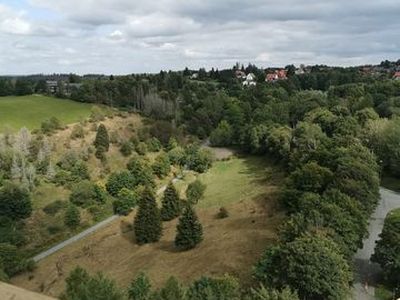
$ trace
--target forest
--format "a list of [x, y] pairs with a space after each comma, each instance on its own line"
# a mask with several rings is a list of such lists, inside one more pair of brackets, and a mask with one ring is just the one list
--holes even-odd
[[[266, 71], [250, 64], [247, 68], [236, 66], [227, 70], [191, 70], [122, 76], [102, 76], [91, 78], [69, 75], [67, 81], [81, 84], [68, 94], [64, 94], [62, 80], [55, 96], [87, 103], [100, 104], [117, 109], [121, 115], [127, 112], [135, 112], [151, 119], [151, 126], [139, 131], [137, 137], [119, 141], [120, 152], [129, 159], [124, 171], [108, 172], [109, 148], [114, 139], [104, 124], [92, 129], [95, 139], [86, 156], [93, 155], [102, 165], [104, 186], [93, 181], [86, 158], [66, 156], [54, 163], [47, 138], [62, 126], [55, 119], [46, 121], [33, 137], [23, 128], [16, 136], [4, 135], [0, 145], [0, 235], [1, 278], [5, 280], [20, 272], [33, 269], [34, 265], [27, 254], [17, 250], [24, 242], [24, 220], [32, 214], [31, 192], [38, 183], [38, 174], [47, 180], [71, 189], [70, 202], [66, 211], [65, 224], [74, 229], [80, 222], [78, 207], [91, 207], [94, 211], [110, 200], [116, 213], [126, 214], [137, 204], [138, 210], [133, 226], [138, 245], [157, 242], [162, 235], [161, 222], [179, 217], [175, 246], [180, 251], [189, 251], [202, 241], [202, 226], [191, 203], [181, 203], [173, 184], [167, 186], [160, 210], [157, 206], [154, 193], [157, 178], [165, 178], [174, 166], [204, 173], [213, 164], [210, 154], [199, 145], [207, 139], [212, 146], [234, 148], [243, 153], [272, 159], [284, 169], [285, 175], [279, 194], [279, 202], [286, 215], [275, 244], [267, 248], [254, 267], [252, 286], [244, 286], [232, 276], [215, 277], [205, 276], [186, 286], [171, 277], [161, 289], [152, 288], [148, 277], [144, 273], [135, 278], [127, 291], [120, 290], [113, 280], [101, 274], [93, 275], [81, 268], [75, 269], [66, 280], [66, 289], [61, 299], [278, 299], [345, 299], [350, 295], [353, 278], [352, 258], [367, 234], [368, 220], [378, 204], [380, 180], [383, 175], [400, 179], [400, 81], [392, 79], [391, 73], [384, 71], [378, 75], [361, 72], [361, 68], [337, 68], [314, 66], [305, 74], [295, 74], [292, 66], [287, 66], [288, 79], [271, 83], [264, 80]], [[400, 251], [395, 251], [400, 243], [399, 213], [394, 212], [387, 221], [372, 259], [383, 266], [385, 284], [400, 297], [400, 264]], [[0, 95], [48, 94], [45, 78], [0, 79]], [[240, 69], [257, 77], [257, 85], [244, 88], [234, 72]], [[199, 200], [203, 187], [193, 185], [188, 197]], [[143, 155], [162, 150], [154, 162], [149, 162]], [[79, 139], [83, 130], [77, 124], [72, 135]], [[399, 63], [382, 62], [381, 68], [398, 67]], [[101, 112], [95, 111], [90, 118], [102, 120]]]

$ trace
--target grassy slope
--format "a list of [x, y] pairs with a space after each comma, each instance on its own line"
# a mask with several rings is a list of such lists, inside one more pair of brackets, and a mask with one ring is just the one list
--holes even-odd
[[[206, 194], [196, 209], [204, 230], [204, 240], [196, 249], [185, 252], [177, 252], [174, 246], [177, 220], [163, 223], [163, 236], [160, 242], [139, 247], [134, 241], [134, 236], [131, 225], [133, 221], [135, 212], [114, 222], [90, 236], [64, 249], [40, 262], [37, 269], [31, 274], [25, 273], [12, 279], [13, 283], [35, 291], [44, 287], [44, 294], [57, 295], [64, 289], [65, 277], [77, 264], [93, 272], [102, 271], [116, 280], [121, 287], [126, 287], [135, 275], [142, 271], [149, 275], [155, 287], [159, 287], [170, 275], [174, 275], [184, 282], [189, 282], [203, 275], [219, 275], [230, 273], [238, 277], [244, 282], [251, 281], [252, 267], [264, 251], [266, 246], [274, 242], [277, 228], [282, 222], [283, 214], [276, 210], [277, 190], [283, 179], [283, 173], [264, 158], [258, 157], [243, 157], [224, 162], [216, 162], [210, 172], [200, 176], [209, 186]], [[225, 206], [229, 212], [229, 217], [225, 219], [217, 219], [216, 214], [220, 205]], [[194, 175], [190, 173], [183, 181], [177, 183], [179, 189], [184, 190], [186, 184], [195, 179]], [[55, 267], [58, 262], [64, 273], [59, 276]]]
[[[272, 179], [271, 174], [273, 174], [274, 168], [268, 160], [264, 157], [251, 156], [243, 158], [236, 158], [226, 161], [217, 161], [214, 165], [207, 173], [200, 175], [200, 179], [207, 187], [204, 197], [199, 203], [199, 207], [217, 207], [224, 206], [230, 203], [248, 199], [253, 199], [265, 193]], [[278, 177], [282, 177], [281, 173]]]
[[4, 132], [4, 130], [9, 129], [14, 131], [24, 127], [31, 129], [39, 128], [42, 121], [53, 116], [56, 117], [65, 124], [76, 122], [89, 116], [92, 105], [88, 104], [80, 103], [69, 100], [53, 98], [39, 95], [28, 95], [30, 96], [13, 97], [0, 97], [0, 132]]

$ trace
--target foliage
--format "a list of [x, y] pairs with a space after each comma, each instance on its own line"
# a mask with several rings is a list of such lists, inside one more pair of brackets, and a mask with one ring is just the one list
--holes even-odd
[[185, 290], [177, 280], [175, 277], [170, 277], [165, 284], [163, 288], [162, 287], [158, 293], [158, 298], [156, 299], [165, 300], [183, 300], [187, 299], [185, 296]]
[[87, 207], [95, 203], [101, 203], [104, 201], [103, 194], [99, 190], [98, 186], [94, 184], [89, 181], [85, 180], [85, 181], [80, 182], [73, 186], [71, 193], [69, 198], [70, 202], [78, 206]]
[[180, 198], [179, 200], [179, 195], [175, 187], [171, 181], [164, 192], [163, 199], [162, 198], [161, 219], [164, 221], [169, 221], [175, 218], [180, 215], [181, 211], [181, 206], [182, 206]]
[[133, 146], [131, 142], [127, 141], [125, 142], [123, 142], [120, 148], [120, 152], [126, 157], [130, 156], [131, 155], [133, 150]]
[[252, 289], [251, 291], [251, 295], [248, 299], [255, 300], [299, 300], [299, 296], [298, 298], [297, 292], [293, 292], [290, 288], [286, 287], [285, 288], [281, 290], [271, 289], [266, 289], [262, 284], [261, 287], [257, 289]]
[[56, 214], [61, 210], [67, 207], [67, 202], [61, 200], [57, 200], [55, 201], [50, 203], [43, 208], [43, 210], [46, 214], [54, 216]]
[[143, 192], [140, 199], [139, 203], [139, 207], [134, 221], [134, 230], [137, 244], [141, 244], [157, 242], [161, 238], [162, 232], [162, 228], [160, 212], [157, 206], [156, 200], [154, 195], [151, 189], [147, 187]]
[[181, 217], [179, 219], [177, 227], [177, 231], [175, 239], [175, 245], [178, 249], [183, 250], [189, 250], [195, 247], [202, 241], [203, 237], [203, 231], [201, 223], [200, 223], [196, 214], [192, 206], [188, 205], [184, 210]]
[[80, 219], [80, 214], [79, 210], [75, 205], [71, 204], [72, 205], [69, 205], [65, 213], [64, 220], [65, 225], [71, 228], [75, 228], [80, 225], [81, 217]]
[[69, 275], [66, 279], [66, 287], [65, 291], [61, 297], [61, 299], [66, 300], [81, 300], [85, 299], [96, 300], [123, 300], [124, 298], [123, 294], [119, 290], [117, 286], [114, 281], [107, 278], [102, 273], [98, 273], [94, 276], [90, 276], [85, 270], [77, 266]]
[[157, 152], [161, 150], [162, 149], [162, 145], [160, 141], [155, 137], [153, 137], [146, 141], [148, 151], [153, 152]]
[[136, 191], [132, 191], [126, 188], [122, 188], [119, 192], [116, 200], [114, 200], [113, 205], [113, 209], [115, 214], [124, 215], [128, 215], [131, 210], [137, 205], [138, 199], [138, 195]]
[[96, 148], [96, 156], [97, 158], [101, 158], [104, 153], [104, 152], [108, 152], [109, 148], [109, 144], [110, 144], [108, 132], [104, 124], [100, 124], [97, 130], [96, 136], [94, 141], [94, 145]]
[[185, 164], [186, 159], [186, 155], [185, 151], [182, 147], [178, 146], [170, 150], [169, 149], [168, 155], [170, 162], [175, 165], [182, 166]]
[[168, 155], [164, 153], [160, 153], [162, 154], [158, 155], [155, 161], [152, 166], [152, 169], [155, 175], [156, 175], [160, 178], [162, 178], [166, 176], [170, 171], [170, 161]]
[[199, 146], [195, 145], [191, 145], [187, 147], [186, 152], [186, 164], [189, 169], [200, 173], [204, 173], [205, 172], [211, 167], [212, 163], [212, 155], [210, 151], [205, 149], [201, 149]]
[[234, 134], [233, 130], [230, 125], [227, 121], [223, 120], [219, 124], [217, 128], [211, 133], [210, 138], [211, 145], [216, 146], [228, 146], [232, 144], [233, 134]]
[[352, 276], [346, 261], [339, 253], [337, 246], [333, 241], [321, 236], [304, 235], [291, 242], [268, 249], [263, 258], [258, 264], [255, 271], [256, 276], [261, 282], [281, 288], [287, 285], [298, 291], [300, 298], [323, 299], [343, 299], [347, 297], [347, 293], [349, 289], [348, 285]]
[[61, 122], [55, 117], [51, 117], [50, 119], [46, 120], [41, 123], [41, 131], [46, 134], [48, 134], [53, 133], [53, 132], [62, 128]]
[[188, 202], [192, 204], [197, 204], [199, 201], [204, 195], [204, 193], [206, 189], [206, 185], [203, 183], [198, 179], [196, 179], [196, 180], [188, 185], [186, 192], [186, 197]]
[[148, 278], [144, 273], [140, 273], [132, 282], [129, 287], [128, 292], [129, 299], [136, 300], [150, 300], [151, 292], [151, 286], [150, 282]]
[[30, 216], [32, 212], [32, 205], [31, 201], [30, 196], [27, 190], [22, 188], [16, 184], [12, 183], [6, 183], [0, 190], [0, 216], [5, 216], [15, 220], [24, 219]]
[[203, 277], [195, 282], [189, 287], [188, 294], [188, 299], [195, 300], [211, 299], [228, 300], [239, 300], [240, 296], [239, 283], [235, 278], [225, 275], [225, 276], [218, 278]]
[[147, 162], [143, 159], [136, 157], [134, 157], [128, 162], [127, 167], [130, 173], [136, 181], [136, 185], [141, 185], [154, 187], [155, 185], [153, 177], [152, 171]]
[[376, 244], [375, 251], [371, 258], [373, 262], [379, 263], [383, 270], [385, 275], [386, 281], [391, 285], [395, 287], [400, 288], [400, 208], [392, 211], [386, 216], [383, 229]]
[[136, 178], [129, 172], [125, 171], [123, 171], [119, 173], [112, 173], [109, 177], [106, 184], [106, 189], [111, 196], [117, 197], [121, 190], [125, 188], [126, 189], [131, 190], [135, 188], [138, 182]]
[[16, 246], [6, 243], [0, 243], [0, 264], [2, 268], [6, 275], [10, 277], [27, 269], [31, 267], [31, 262], [24, 259], [22, 254]]

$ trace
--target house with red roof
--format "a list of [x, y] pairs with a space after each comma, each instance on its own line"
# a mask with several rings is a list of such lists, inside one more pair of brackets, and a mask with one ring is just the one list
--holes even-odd
[[287, 71], [285, 69], [276, 70], [276, 71], [272, 73], [267, 73], [266, 76], [266, 82], [274, 82], [280, 80], [286, 80], [287, 78]]
[[400, 80], [400, 71], [398, 71], [396, 72], [395, 73], [393, 76], [393, 79], [396, 80]]

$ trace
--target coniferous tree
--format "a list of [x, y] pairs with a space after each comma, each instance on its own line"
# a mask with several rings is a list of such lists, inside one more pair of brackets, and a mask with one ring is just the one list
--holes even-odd
[[177, 234], [175, 238], [175, 246], [181, 250], [188, 250], [193, 248], [202, 241], [203, 237], [203, 232], [201, 223], [200, 223], [196, 214], [192, 206], [187, 206], [182, 215], [179, 219], [179, 222], [177, 226]]
[[65, 213], [64, 224], [71, 228], [73, 228], [79, 226], [81, 220], [80, 215], [79, 209], [75, 205], [71, 204], [67, 209]]
[[101, 155], [105, 153], [103, 152], [108, 152], [109, 148], [109, 137], [108, 132], [106, 128], [103, 124], [100, 124], [97, 130], [96, 138], [95, 139], [94, 144], [96, 148], [96, 156], [98, 157], [103, 156]]
[[170, 182], [165, 191], [163, 196], [161, 212], [161, 217], [163, 221], [169, 221], [175, 218], [180, 215], [181, 209], [180, 201], [178, 193], [172, 182]]
[[162, 232], [162, 228], [160, 212], [157, 205], [153, 192], [147, 187], [143, 192], [142, 196], [139, 202], [139, 208], [136, 216], [134, 222], [134, 229], [137, 243], [142, 244], [156, 242], [161, 238]]

